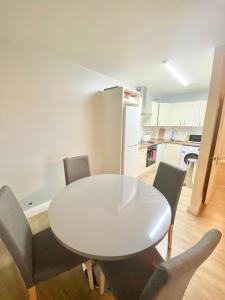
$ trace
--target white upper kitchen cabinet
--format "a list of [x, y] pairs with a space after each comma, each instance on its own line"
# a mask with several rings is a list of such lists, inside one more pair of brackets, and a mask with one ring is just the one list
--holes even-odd
[[199, 127], [203, 127], [204, 123], [205, 116], [207, 105], [207, 101], [200, 101], [200, 107], [198, 119], [198, 125]]
[[159, 107], [159, 103], [154, 101], [152, 103], [152, 111], [151, 122], [152, 126], [157, 126], [158, 124], [158, 119]]
[[183, 125], [184, 115], [184, 103], [182, 102], [178, 102], [176, 103], [171, 103], [171, 107], [170, 120], [169, 125], [172, 126], [181, 126]]
[[158, 126], [169, 126], [170, 120], [171, 107], [171, 103], [160, 103], [159, 106], [158, 122]]
[[204, 123], [205, 113], [206, 111], [207, 101], [193, 101], [189, 102], [162, 103], [152, 102], [152, 107], [151, 114], [143, 115], [142, 120], [142, 126], [162, 126], [160, 127], [169, 126], [173, 126], [180, 127], [178, 126], [189, 127], [202, 127]]
[[203, 127], [205, 115], [206, 111], [207, 101], [195, 101], [191, 102], [186, 102], [184, 108], [184, 123], [181, 125], [184, 126]]
[[170, 120], [169, 125], [172, 126], [194, 127], [196, 127], [203, 126], [205, 111], [205, 101], [193, 101], [191, 102], [183, 102], [171, 103], [171, 107]]
[[181, 125], [183, 126], [192, 127], [197, 127], [199, 122], [199, 117], [200, 107], [201, 101], [194, 101], [192, 102], [184, 102], [183, 121]]

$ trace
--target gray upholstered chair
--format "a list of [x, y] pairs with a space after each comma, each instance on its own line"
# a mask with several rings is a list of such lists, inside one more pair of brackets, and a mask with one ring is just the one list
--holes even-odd
[[154, 181], [153, 186], [159, 190], [166, 198], [169, 204], [170, 204], [172, 216], [171, 219], [171, 224], [168, 233], [168, 249], [171, 249], [172, 245], [172, 243], [173, 227], [175, 218], [177, 207], [181, 192], [186, 173], [186, 171], [184, 170], [163, 162], [160, 162]]
[[[57, 242], [49, 228], [42, 231], [34, 235], [32, 233], [26, 218], [17, 200], [9, 187], [5, 186], [0, 189], [0, 237], [3, 241], [15, 262], [23, 278], [29, 294], [30, 299], [35, 300], [37, 299], [35, 285], [41, 282], [79, 265], [83, 262], [87, 261], [88, 259], [75, 254], [65, 248]], [[89, 277], [89, 282], [93, 282], [93, 278]], [[93, 274], [89, 272], [90, 277]], [[91, 266], [89, 268], [91, 271]]]
[[[83, 156], [78, 156], [69, 158], [65, 158], [63, 159], [64, 169], [65, 179], [66, 185], [68, 185], [73, 182], [80, 179], [87, 177], [91, 175], [90, 171], [89, 160], [87, 155], [81, 155]], [[89, 284], [92, 291], [94, 288], [93, 277], [93, 273], [92, 269], [93, 265], [93, 260], [86, 261], [86, 265], [87, 273], [90, 275], [87, 277], [92, 278], [91, 282], [89, 279]]]
[[149, 250], [144, 253], [133, 258], [121, 261], [101, 262], [100, 263], [106, 277], [109, 285], [116, 299], [117, 300], [178, 300], [182, 299], [188, 285], [193, 275], [198, 268], [209, 256], [213, 251], [221, 239], [221, 234], [217, 229], [212, 229], [205, 234], [197, 244], [185, 252], [173, 258], [164, 261], [156, 249]]
[[87, 177], [91, 175], [90, 172], [89, 161], [88, 156], [84, 155], [85, 156], [80, 156], [69, 158], [63, 158], [65, 177], [66, 185], [70, 184], [71, 183], [82, 178]]

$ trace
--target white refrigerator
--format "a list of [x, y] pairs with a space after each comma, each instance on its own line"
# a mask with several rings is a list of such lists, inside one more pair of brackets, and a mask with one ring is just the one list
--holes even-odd
[[136, 177], [138, 176], [138, 148], [140, 133], [140, 111], [139, 107], [131, 106], [125, 106], [124, 109], [124, 115], [123, 138], [123, 174], [126, 175]]

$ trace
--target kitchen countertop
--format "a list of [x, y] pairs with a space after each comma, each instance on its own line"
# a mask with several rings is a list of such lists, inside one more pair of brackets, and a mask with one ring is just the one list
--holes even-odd
[[193, 142], [187, 141], [188, 142], [184, 141], [178, 141], [174, 140], [176, 141], [166, 140], [152, 140], [152, 142], [150, 143], [143, 144], [139, 144], [139, 150], [145, 148], [149, 147], [147, 146], [152, 146], [164, 143], [175, 144], [181, 145], [184, 146], [199, 147], [200, 145], [200, 143], [197, 143], [199, 144]]

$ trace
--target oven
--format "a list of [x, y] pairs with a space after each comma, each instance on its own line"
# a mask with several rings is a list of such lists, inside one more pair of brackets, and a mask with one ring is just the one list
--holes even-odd
[[154, 164], [155, 164], [156, 160], [157, 149], [157, 145], [151, 145], [149, 146], [148, 146], [147, 150], [146, 163], [146, 167], [148, 167]]

